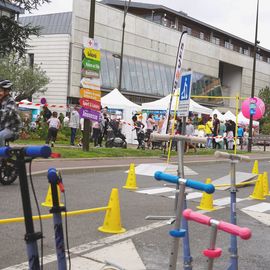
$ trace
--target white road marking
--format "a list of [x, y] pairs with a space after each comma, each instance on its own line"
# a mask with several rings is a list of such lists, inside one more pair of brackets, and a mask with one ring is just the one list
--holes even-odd
[[[120, 269], [137, 270], [146, 270], [146, 268], [140, 257], [132, 240], [131, 239], [127, 239], [127, 240], [112, 245], [83, 255], [84, 258], [88, 258], [95, 261], [100, 262], [108, 262], [112, 265], [119, 266]], [[95, 268], [95, 269], [91, 268], [91, 270], [99, 270]]]
[[[158, 221], [160, 222], [153, 223], [145, 226], [139, 227], [121, 234], [119, 234], [111, 236], [98, 240], [75, 247], [71, 248], [70, 251], [72, 254], [76, 254], [79, 255], [79, 254], [88, 252], [94, 249], [120, 241], [124, 239], [130, 238], [135, 235], [149, 231], [153, 229], [159, 228], [165, 226], [163, 225], [167, 225], [167, 221]], [[28, 262], [23, 262], [25, 263], [14, 265], [0, 270], [27, 270], [29, 269]], [[43, 257], [43, 263], [44, 265], [50, 263], [51, 263], [57, 260], [56, 256], [54, 254], [52, 255], [48, 255]]]
[[270, 210], [270, 203], [268, 203], [262, 202], [264, 203], [260, 203], [247, 207], [240, 209], [243, 211], [248, 210], [246, 211], [251, 211], [258, 212], [262, 213]]
[[[190, 192], [192, 193], [188, 193], [186, 196], [186, 199], [189, 200], [190, 200], [202, 197], [202, 193], [198, 192]], [[171, 195], [173, 196], [168, 196], [168, 198], [173, 199], [175, 199], [175, 195]]]
[[245, 213], [251, 217], [255, 219], [268, 226], [270, 226], [270, 214], [257, 212], [246, 210], [241, 209], [241, 211]]
[[154, 194], [159, 194], [163, 193], [172, 192], [176, 190], [175, 188], [166, 187], [162, 187], [160, 188], [155, 188], [147, 189], [136, 191], [138, 193], [153, 195]]
[[[225, 197], [223, 198], [217, 199], [213, 201], [213, 204], [217, 206], [222, 206], [229, 205], [231, 200], [230, 197]], [[240, 202], [245, 200], [248, 198], [236, 198], [236, 202]]]

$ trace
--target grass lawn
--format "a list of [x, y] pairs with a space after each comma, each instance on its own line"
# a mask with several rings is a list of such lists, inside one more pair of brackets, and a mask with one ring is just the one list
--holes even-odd
[[[104, 148], [106, 147], [98, 148], [94, 148], [92, 144], [90, 144], [89, 152], [84, 152], [81, 148], [77, 147], [70, 147], [69, 142], [65, 141], [60, 141], [56, 143], [56, 147], [52, 148], [52, 152], [59, 153], [61, 154], [61, 158], [91, 158], [114, 157], [146, 157], [155, 156], [159, 157], [164, 154], [164, 150], [150, 150], [146, 149], [146, 150], [137, 149], [133, 147], [128, 147], [127, 149], [117, 148]], [[202, 149], [197, 148], [197, 152], [195, 154], [192, 148], [186, 155], [212, 155], [216, 151], [212, 149], [206, 149], [202, 148]], [[15, 144], [30, 145], [44, 145], [44, 141], [38, 140], [18, 140]], [[171, 151], [171, 156], [176, 156], [178, 152], [174, 151]], [[238, 153], [244, 154], [247, 152], [239, 151]], [[234, 151], [228, 151], [232, 153]]]

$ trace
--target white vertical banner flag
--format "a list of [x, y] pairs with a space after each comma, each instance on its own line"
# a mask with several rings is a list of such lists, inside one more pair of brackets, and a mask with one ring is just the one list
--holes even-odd
[[[171, 94], [170, 103], [169, 103], [166, 115], [166, 119], [164, 123], [164, 125], [166, 128], [165, 133], [167, 133], [169, 128], [169, 120], [170, 112], [174, 95], [178, 92], [179, 84], [179, 80], [181, 76], [181, 72], [182, 64], [184, 56], [185, 43], [186, 39], [187, 32], [185, 31], [183, 31], [180, 38], [179, 42], [177, 55], [176, 60], [175, 68], [174, 77]], [[177, 98], [178, 97], [175, 97], [175, 101]]]

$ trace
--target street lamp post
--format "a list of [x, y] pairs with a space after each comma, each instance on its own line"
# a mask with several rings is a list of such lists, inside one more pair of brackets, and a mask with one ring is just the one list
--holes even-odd
[[[255, 34], [254, 51], [253, 68], [252, 80], [251, 93], [251, 98], [254, 98], [255, 86], [255, 81], [256, 63], [257, 51], [258, 47], [257, 46], [259, 43], [258, 39], [257, 41], [258, 23], [259, 3], [259, 0], [257, 0], [257, 6], [256, 23]], [[250, 114], [249, 129], [248, 146], [248, 152], [251, 152], [252, 148], [252, 133], [253, 119], [253, 115]]]
[[121, 48], [120, 60], [119, 77], [118, 86], [118, 90], [121, 91], [122, 79], [122, 74], [123, 58], [124, 43], [125, 29], [125, 23], [126, 17], [131, 0], [129, 0], [128, 3], [125, 0], [124, 13], [122, 29], [122, 33]]

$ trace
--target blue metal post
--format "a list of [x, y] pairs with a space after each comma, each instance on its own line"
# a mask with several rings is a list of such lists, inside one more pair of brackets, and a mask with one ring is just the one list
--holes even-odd
[[[231, 181], [230, 198], [231, 202], [230, 209], [230, 221], [231, 223], [236, 225], [237, 224], [236, 207], [236, 194], [237, 190], [236, 185], [236, 163], [238, 163], [238, 161], [236, 160], [232, 160], [230, 161], [231, 165]], [[235, 235], [231, 235], [231, 238], [229, 251], [231, 255], [230, 256], [230, 265], [228, 269], [229, 270], [238, 270], [238, 253], [237, 242], [237, 238]]]
[[[184, 270], [192, 270], [192, 257], [190, 253], [190, 245], [189, 238], [188, 223], [187, 221], [183, 216], [182, 221], [182, 229], [185, 230], [185, 235], [183, 239], [183, 255], [184, 263], [183, 261]], [[187, 208], [186, 197], [185, 195], [184, 197], [184, 204], [183, 211]]]
[[48, 179], [51, 185], [52, 196], [53, 206], [50, 211], [50, 213], [53, 213], [54, 230], [55, 234], [55, 242], [56, 250], [58, 265], [58, 270], [66, 270], [67, 268], [66, 258], [65, 253], [65, 247], [63, 229], [61, 212], [65, 210], [65, 207], [60, 207], [58, 195], [57, 184], [62, 181], [61, 177], [57, 173], [56, 169], [52, 168], [51, 167], [48, 171]]
[[31, 201], [30, 197], [25, 164], [25, 157], [24, 148], [18, 148], [12, 150], [16, 157], [16, 166], [18, 170], [19, 174], [19, 178], [23, 210], [25, 221], [25, 225], [26, 231], [25, 238], [27, 250], [29, 267], [30, 270], [40, 270], [39, 257], [38, 251], [37, 240], [41, 238], [42, 234], [34, 231], [34, 225], [32, 216]]

